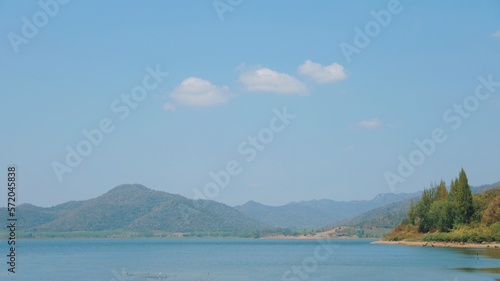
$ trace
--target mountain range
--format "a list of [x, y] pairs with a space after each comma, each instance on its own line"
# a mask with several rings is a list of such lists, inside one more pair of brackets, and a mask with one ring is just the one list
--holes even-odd
[[[17, 229], [26, 232], [67, 232], [90, 231], [111, 231], [115, 230], [136, 232], [157, 231], [172, 233], [226, 233], [237, 235], [278, 231], [285, 229], [327, 228], [345, 225], [382, 228], [392, 228], [403, 219], [412, 200], [418, 200], [420, 193], [402, 194], [387, 193], [378, 195], [373, 200], [354, 201], [314, 200], [290, 203], [282, 206], [268, 206], [252, 201], [240, 206], [232, 207], [218, 202], [207, 200], [194, 200], [178, 195], [153, 190], [139, 184], [125, 184], [116, 187], [99, 197], [82, 201], [73, 201], [50, 207], [39, 207], [29, 204], [22, 204], [17, 207], [16, 213], [18, 220]], [[494, 184], [471, 188], [474, 194], [499, 186], [499, 182]], [[7, 213], [6, 208], [0, 208], [0, 219], [5, 221]]]
[[273, 227], [294, 228], [317, 228], [327, 226], [348, 218], [354, 217], [365, 212], [391, 203], [418, 196], [418, 193], [401, 193], [399, 194], [387, 193], [377, 195], [373, 200], [351, 201], [337, 201], [325, 199], [289, 203], [285, 205], [276, 207], [268, 206], [252, 201], [240, 206], [236, 206], [235, 208], [250, 217], [263, 222]]

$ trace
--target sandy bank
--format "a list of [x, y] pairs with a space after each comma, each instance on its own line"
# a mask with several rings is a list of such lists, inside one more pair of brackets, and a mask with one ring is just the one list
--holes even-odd
[[268, 236], [264, 236], [257, 238], [260, 239], [267, 239], [271, 240], [273, 239], [280, 240], [278, 239], [289, 240], [317, 240], [321, 239], [334, 240], [375, 240], [375, 238], [362, 238], [346, 236], [344, 237], [337, 237], [317, 236], [306, 236], [302, 235], [296, 236], [273, 235], [272, 235], [266, 235]]
[[383, 241], [375, 241], [370, 244], [376, 244], [399, 245], [409, 246], [432, 247], [438, 247], [461, 248], [483, 248], [496, 249], [500, 250], [500, 244], [496, 243], [487, 243], [483, 244], [473, 243], [459, 243], [437, 242], [423, 242], [401, 241]]

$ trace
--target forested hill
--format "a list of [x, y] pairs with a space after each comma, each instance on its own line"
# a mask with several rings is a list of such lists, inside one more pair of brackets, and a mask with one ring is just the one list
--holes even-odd
[[[181, 196], [153, 190], [137, 184], [128, 184], [118, 186], [101, 196], [86, 201], [70, 202], [48, 208], [37, 207], [29, 204], [21, 204], [17, 210], [19, 230], [39, 232], [101, 231], [113, 230], [144, 231], [191, 232], [251, 232], [265, 228], [264, 224], [248, 217], [232, 207], [214, 201], [202, 200], [192, 200]], [[6, 212], [4, 207], [0, 212], [4, 217]]]

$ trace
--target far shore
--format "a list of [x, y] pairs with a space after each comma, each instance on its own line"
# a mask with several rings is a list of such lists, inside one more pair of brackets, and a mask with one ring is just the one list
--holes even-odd
[[316, 240], [320, 239], [333, 240], [375, 240], [378, 238], [361, 238], [349, 236], [328, 237], [322, 236], [312, 236], [307, 235], [305, 236], [303, 235], [295, 236], [275, 235], [270, 235], [266, 236], [263, 236], [256, 239], [267, 239], [272, 240], [270, 239], [297, 240]]
[[500, 243], [486, 243], [482, 244], [476, 243], [465, 243], [455, 242], [456, 243], [449, 242], [433, 242], [399, 241], [386, 241], [378, 240], [380, 241], [375, 241], [370, 244], [374, 244], [399, 245], [408, 246], [432, 247], [458, 248], [479, 248], [496, 249], [500, 250]]

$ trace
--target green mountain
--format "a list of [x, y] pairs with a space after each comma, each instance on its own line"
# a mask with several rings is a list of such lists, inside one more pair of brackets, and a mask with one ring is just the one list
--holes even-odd
[[[72, 201], [54, 207], [46, 208], [39, 207], [29, 204], [23, 204], [17, 207], [16, 215], [18, 219], [18, 223], [19, 229], [23, 229], [34, 228], [41, 226], [54, 220], [67, 214], [80, 206], [84, 203], [83, 201], [75, 202], [77, 201]], [[3, 215], [7, 214], [4, 207], [0, 211]]]
[[[101, 196], [90, 200], [67, 203], [48, 208], [37, 207], [29, 204], [23, 204], [17, 207], [18, 223], [18, 230], [37, 232], [103, 231], [120, 230], [140, 232], [145, 231], [182, 232], [235, 232], [239, 233], [256, 231], [266, 228], [264, 224], [248, 217], [233, 208], [218, 202], [205, 200], [192, 200], [181, 196], [153, 190], [137, 184], [128, 184], [118, 186]], [[7, 211], [3, 207], [0, 212], [5, 215]]]

